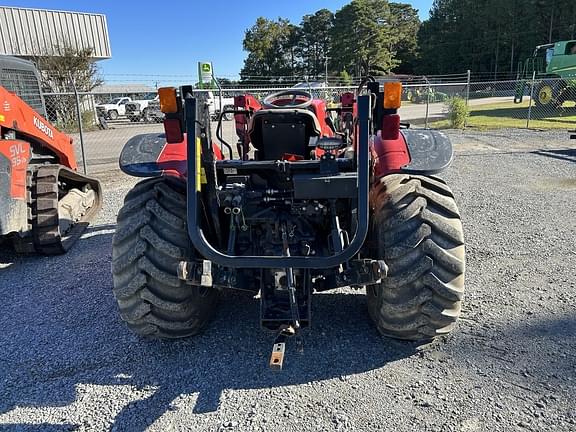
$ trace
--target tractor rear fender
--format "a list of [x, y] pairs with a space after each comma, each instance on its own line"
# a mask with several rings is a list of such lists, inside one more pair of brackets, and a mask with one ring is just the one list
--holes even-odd
[[376, 179], [392, 173], [405, 173], [421, 175], [429, 175], [436, 174], [448, 168], [453, 159], [453, 149], [450, 140], [443, 132], [430, 130], [422, 130], [402, 129], [397, 136], [387, 137], [393, 139], [382, 139], [380, 134], [375, 137], [372, 149], [372, 154], [374, 162], [373, 174]]
[[[169, 175], [186, 178], [187, 174], [187, 143], [185, 134], [182, 142], [168, 144], [164, 134], [154, 133], [134, 136], [126, 143], [120, 155], [119, 164], [121, 170], [126, 174], [137, 177], [157, 177], [165, 175]], [[219, 147], [213, 145], [215, 155], [217, 159], [222, 159], [222, 154]]]

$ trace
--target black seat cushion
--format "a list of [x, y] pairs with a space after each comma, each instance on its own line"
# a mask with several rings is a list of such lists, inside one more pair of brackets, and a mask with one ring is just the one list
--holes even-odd
[[258, 160], [281, 160], [285, 154], [296, 155], [307, 158], [309, 153], [308, 144], [311, 137], [320, 136], [320, 127], [317, 119], [313, 113], [307, 110], [295, 109], [272, 109], [257, 111], [252, 118], [249, 131], [252, 144], [258, 151]]

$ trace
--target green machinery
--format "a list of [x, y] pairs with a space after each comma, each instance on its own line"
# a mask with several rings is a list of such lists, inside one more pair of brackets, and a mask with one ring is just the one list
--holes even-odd
[[445, 102], [449, 98], [447, 94], [439, 91], [432, 87], [418, 87], [412, 88], [408, 87], [402, 94], [402, 100], [418, 104]]
[[519, 64], [514, 103], [521, 103], [526, 92], [527, 82], [535, 76], [538, 81], [534, 90], [534, 98], [537, 106], [560, 108], [565, 101], [576, 101], [576, 39], [567, 41], [561, 41], [551, 44], [537, 46], [532, 56]]

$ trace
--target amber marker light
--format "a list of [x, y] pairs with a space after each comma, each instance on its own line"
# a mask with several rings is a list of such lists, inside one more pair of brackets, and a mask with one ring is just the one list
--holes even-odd
[[384, 85], [384, 109], [397, 109], [401, 107], [402, 82], [386, 82]]
[[162, 112], [166, 114], [169, 113], [177, 113], [178, 111], [177, 97], [176, 92], [176, 88], [172, 87], [163, 87], [158, 89], [158, 93], [160, 101], [160, 108]]

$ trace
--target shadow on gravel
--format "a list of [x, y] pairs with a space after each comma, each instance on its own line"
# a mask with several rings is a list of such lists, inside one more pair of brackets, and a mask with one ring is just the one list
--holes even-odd
[[[13, 250], [13, 248], [9, 245], [5, 243], [1, 244], [0, 245], [0, 264], [12, 265], [18, 258], [18, 257]], [[0, 268], [0, 271], [2, 271], [2, 268]]]
[[[116, 430], [144, 430], [167, 412], [181, 409], [187, 411], [190, 403], [194, 403], [193, 414], [217, 411], [222, 399], [230, 397], [228, 390], [260, 389], [259, 394], [274, 397], [277, 387], [308, 384], [312, 393], [324, 380], [341, 379], [344, 390], [348, 376], [386, 368], [388, 364], [415, 355], [421, 356], [431, 375], [443, 370], [464, 370], [465, 385], [481, 384], [486, 387], [507, 385], [517, 389], [519, 398], [536, 400], [544, 393], [560, 393], [563, 401], [574, 392], [573, 376], [576, 365], [576, 315], [546, 316], [525, 315], [501, 326], [465, 319], [447, 344], [440, 343], [422, 352], [415, 345], [381, 338], [367, 317], [365, 297], [362, 293], [326, 293], [313, 296], [313, 326], [303, 334], [305, 352], [299, 353], [293, 340], [288, 343], [284, 372], [274, 373], [267, 366], [274, 336], [260, 330], [258, 300], [231, 292], [226, 295], [216, 318], [203, 334], [197, 337], [173, 342], [143, 340], [132, 335], [119, 318], [111, 291], [110, 259], [113, 225], [102, 225], [89, 228], [77, 245], [65, 256], [20, 258], [13, 265], [1, 271], [0, 296], [6, 306], [0, 316], [0, 430], [74, 430], [78, 425], [100, 430], [105, 425]], [[82, 424], [85, 415], [97, 418], [103, 425]], [[386, 379], [387, 374], [378, 373], [378, 379]], [[278, 399], [279, 414], [284, 402]]]
[[576, 149], [558, 149], [556, 150], [540, 150], [532, 152], [534, 154], [567, 161], [576, 162]]
[[521, 317], [517, 321], [501, 326], [491, 326], [487, 328], [477, 323], [461, 322], [452, 342], [442, 347], [446, 358], [451, 358], [455, 365], [463, 365], [470, 369], [470, 373], [488, 377], [497, 378], [499, 385], [508, 385], [523, 390], [529, 399], [536, 399], [550, 393], [567, 392], [573, 396], [576, 391], [576, 385], [573, 381], [576, 368], [576, 314], [571, 314], [536, 318], [532, 315]]
[[[233, 293], [226, 293], [215, 319], [201, 336], [173, 342], [144, 340], [132, 335], [119, 318], [111, 291], [110, 265], [112, 226], [90, 227], [76, 246], [66, 256], [26, 258], [21, 262], [4, 270], [0, 290], [4, 303], [12, 305], [0, 317], [0, 347], [0, 369], [5, 372], [0, 384], [0, 429], [3, 423], [3, 415], [15, 409], [24, 409], [42, 416], [41, 406], [56, 410], [70, 409], [71, 404], [84, 404], [79, 387], [104, 388], [111, 386], [117, 390], [90, 409], [100, 410], [108, 398], [119, 409], [113, 424], [116, 430], [144, 430], [167, 411], [174, 409], [173, 402], [180, 397], [197, 394], [194, 413], [216, 411], [228, 389], [268, 389], [272, 394], [275, 387], [314, 383], [380, 368], [393, 361], [409, 357], [416, 352], [416, 345], [381, 338], [367, 316], [364, 293], [326, 293], [313, 296], [313, 326], [303, 333], [303, 352], [297, 352], [295, 341], [288, 341], [284, 370], [278, 374], [267, 369], [274, 336], [259, 329], [259, 300]], [[124, 397], [132, 403], [114, 401], [114, 396], [121, 397], [126, 392], [137, 392]]]
[[[275, 387], [303, 384], [310, 384], [327, 379], [338, 378], [379, 368], [390, 362], [415, 354], [415, 345], [382, 340], [366, 319], [364, 295], [324, 294], [315, 297], [313, 317], [316, 321], [312, 328], [303, 335], [305, 350], [301, 353], [297, 351], [294, 341], [289, 341], [284, 370], [278, 373], [268, 370], [267, 365], [274, 337], [258, 329], [259, 308], [256, 300], [242, 296], [228, 295], [217, 319], [205, 334], [196, 339], [172, 344], [149, 342], [138, 347], [139, 355], [155, 365], [136, 365], [124, 372], [132, 376], [131, 383], [138, 386], [151, 385], [157, 386], [156, 392], [148, 398], [125, 407], [115, 420], [115, 426], [121, 430], [126, 427], [145, 428], [171, 408], [172, 402], [181, 395], [198, 393], [193, 413], [204, 413], [218, 410], [222, 395], [229, 389], [268, 389], [272, 395]], [[134, 424], [135, 419], [139, 419], [139, 423]]]
[[[33, 255], [20, 255], [15, 252], [10, 240], [6, 240], [4, 243], [0, 243], [0, 264], [14, 264], [15, 262], [22, 261], [27, 259], [31, 259], [38, 258]], [[101, 224], [103, 225], [92, 226], [88, 226], [83, 234], [84, 237], [89, 237], [93, 235], [97, 234], [102, 231], [113, 230], [115, 229], [115, 224]]]
[[[15, 262], [20, 258], [14, 250], [12, 245], [11, 240], [4, 240], [0, 245], [0, 264], [11, 265]], [[6, 267], [2, 266], [4, 267], [0, 267], [0, 272]]]

